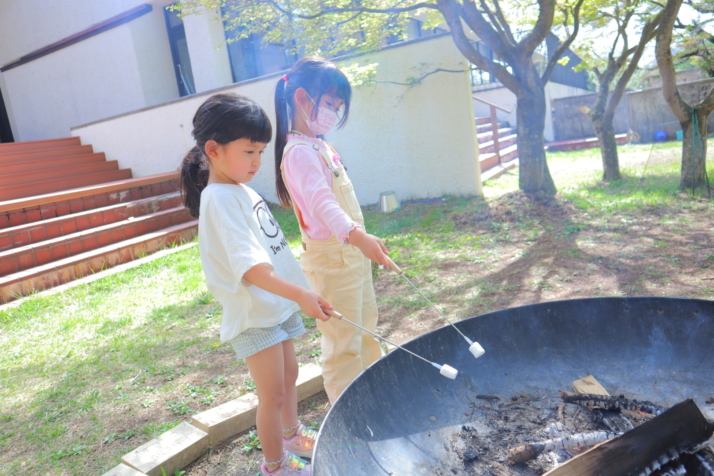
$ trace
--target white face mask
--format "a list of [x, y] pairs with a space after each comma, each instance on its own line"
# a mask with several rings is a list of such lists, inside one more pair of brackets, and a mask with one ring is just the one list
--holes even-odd
[[[314, 120], [303, 110], [308, 128], [316, 135], [325, 135], [336, 125], [339, 120], [339, 118], [336, 112], [322, 106], [318, 108], [317, 119]], [[314, 104], [316, 102], [310, 97]]]

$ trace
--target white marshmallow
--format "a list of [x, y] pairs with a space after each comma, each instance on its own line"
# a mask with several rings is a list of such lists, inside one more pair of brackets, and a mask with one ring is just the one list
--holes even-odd
[[444, 364], [441, 368], [440, 371], [441, 375], [451, 379], [455, 379], [458, 374], [458, 370], [457, 370], [452, 367], [448, 365]]
[[481, 356], [485, 354], [485, 350], [482, 347], [478, 342], [474, 342], [469, 348], [469, 350], [473, 355], [475, 358], [479, 358]]

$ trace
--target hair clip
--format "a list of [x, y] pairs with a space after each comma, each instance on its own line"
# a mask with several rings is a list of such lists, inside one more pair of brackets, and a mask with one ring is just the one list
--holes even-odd
[[286, 74], [282, 76], [282, 79], [286, 82], [288, 82], [288, 77]]

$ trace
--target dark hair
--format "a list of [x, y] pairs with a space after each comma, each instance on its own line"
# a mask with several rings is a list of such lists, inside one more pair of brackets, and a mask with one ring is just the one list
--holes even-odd
[[261, 143], [269, 143], [272, 135], [272, 128], [268, 115], [257, 103], [245, 97], [234, 94], [217, 94], [207, 99], [198, 109], [193, 118], [193, 129], [192, 133], [197, 145], [191, 149], [183, 159], [180, 168], [181, 175], [180, 188], [184, 204], [189, 210], [192, 217], [198, 218], [200, 207], [200, 196], [208, 181], [209, 173], [209, 160], [205, 153], [205, 146], [208, 141], [213, 140], [222, 145], [244, 138]]
[[275, 156], [275, 177], [277, 194], [281, 205], [286, 208], [290, 208], [291, 200], [280, 169], [290, 127], [289, 122], [295, 109], [294, 101], [295, 93], [299, 88], [305, 89], [315, 101], [314, 115], [324, 94], [330, 94], [340, 98], [344, 101], [344, 114], [337, 127], [341, 127], [346, 123], [349, 114], [351, 95], [351, 88], [348, 80], [344, 73], [338, 69], [335, 64], [322, 58], [307, 56], [297, 61], [290, 71], [278, 81], [275, 92], [275, 103], [277, 128], [276, 133]]

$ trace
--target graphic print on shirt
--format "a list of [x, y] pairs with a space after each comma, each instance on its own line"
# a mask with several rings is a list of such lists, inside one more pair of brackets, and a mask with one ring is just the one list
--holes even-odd
[[264, 234], [268, 245], [275, 255], [282, 250], [288, 247], [287, 242], [276, 220], [270, 211], [267, 204], [264, 200], [262, 200], [254, 205], [253, 210], [261, 230]]

